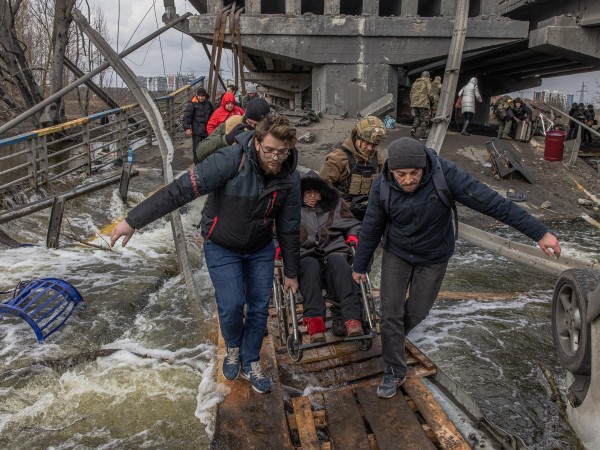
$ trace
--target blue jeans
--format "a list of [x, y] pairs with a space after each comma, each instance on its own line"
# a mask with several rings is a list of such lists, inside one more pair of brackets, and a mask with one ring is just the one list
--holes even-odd
[[268, 317], [268, 309], [271, 293], [274, 274], [274, 265], [275, 247], [272, 242], [259, 251], [252, 253], [244, 253], [219, 246], [209, 240], [204, 242], [204, 254], [207, 266], [215, 291], [219, 317], [221, 333], [227, 347], [239, 347], [242, 366], [243, 371], [249, 371], [251, 362], [258, 361]]

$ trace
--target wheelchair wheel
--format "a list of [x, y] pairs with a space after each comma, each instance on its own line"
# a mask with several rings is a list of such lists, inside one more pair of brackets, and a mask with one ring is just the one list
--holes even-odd
[[358, 349], [362, 351], [366, 351], [370, 350], [373, 344], [373, 340], [372, 338], [369, 338], [365, 339], [355, 340], [354, 343], [357, 348]]
[[281, 305], [283, 306], [276, 308], [277, 312], [277, 316], [279, 333], [279, 341], [282, 346], [286, 345], [287, 340], [289, 332], [288, 329], [288, 322], [286, 310], [285, 305]]
[[293, 334], [290, 334], [287, 339], [287, 347], [288, 353], [292, 360], [296, 362], [300, 361], [303, 356], [303, 352], [300, 346], [302, 342], [302, 334], [298, 332], [298, 340], [299, 341], [295, 342]]

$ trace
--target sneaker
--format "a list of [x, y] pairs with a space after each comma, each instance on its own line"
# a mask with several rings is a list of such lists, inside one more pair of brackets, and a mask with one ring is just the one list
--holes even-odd
[[411, 133], [410, 131], [412, 137], [416, 137], [416, 129], [411, 129]]
[[377, 397], [382, 398], [389, 398], [393, 397], [396, 393], [398, 388], [405, 382], [406, 376], [400, 378], [396, 376], [391, 368], [386, 368], [384, 373], [383, 378], [377, 389]]
[[309, 340], [311, 344], [319, 343], [323, 343], [326, 342], [326, 338], [323, 332], [318, 332], [311, 335], [309, 335]]
[[238, 376], [240, 372], [240, 364], [239, 347], [228, 347], [226, 350], [227, 353], [224, 359], [222, 369], [224, 377], [228, 380], [235, 380]]
[[254, 391], [258, 393], [263, 394], [271, 391], [271, 382], [269, 378], [265, 376], [262, 372], [261, 366], [259, 361], [251, 362], [251, 370], [247, 372], [242, 369], [241, 376], [250, 382]]
[[346, 328], [343, 320], [341, 319], [334, 319], [333, 318], [331, 331], [333, 335], [338, 336], [346, 336]]
[[469, 134], [468, 132], [463, 130], [462, 132], [461, 130], [461, 135], [468, 136], [470, 136], [470, 132]]
[[346, 332], [348, 337], [362, 336], [363, 334], [363, 330], [362, 323], [358, 320], [347, 320], [345, 323]]

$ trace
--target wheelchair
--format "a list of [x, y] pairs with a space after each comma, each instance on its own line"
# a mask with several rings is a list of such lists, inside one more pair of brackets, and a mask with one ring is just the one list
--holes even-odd
[[[280, 345], [286, 347], [289, 355], [294, 362], [298, 362], [302, 359], [304, 350], [329, 345], [333, 342], [303, 343], [302, 342], [302, 332], [299, 325], [302, 319], [301, 304], [291, 290], [284, 292], [284, 282], [283, 265], [281, 261], [275, 260], [275, 272], [273, 282], [272, 300], [276, 310], [278, 337]], [[356, 348], [362, 351], [367, 351], [372, 347], [373, 339], [377, 336], [375, 298], [369, 277], [367, 273], [367, 282], [360, 282], [360, 292], [363, 309], [363, 325], [364, 335], [353, 337], [338, 337], [334, 342], [353, 341]], [[324, 296], [326, 304], [339, 304], [331, 293], [327, 292]], [[329, 326], [326, 331], [331, 331]]]

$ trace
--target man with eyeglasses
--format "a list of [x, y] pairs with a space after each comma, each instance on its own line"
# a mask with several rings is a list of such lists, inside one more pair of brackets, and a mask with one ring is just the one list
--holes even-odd
[[350, 136], [338, 147], [326, 156], [326, 160], [320, 170], [320, 176], [340, 192], [344, 200], [348, 203], [353, 214], [358, 220], [362, 220], [366, 210], [366, 205], [373, 181], [383, 166], [383, 161], [380, 161], [376, 148], [385, 138], [385, 127], [382, 121], [374, 116], [369, 116], [360, 120], [353, 129]]
[[265, 393], [271, 391], [271, 381], [262, 372], [259, 355], [266, 327], [274, 270], [275, 248], [272, 235], [274, 225], [284, 264], [284, 288], [296, 292], [298, 288], [297, 276], [299, 268], [299, 234], [301, 210], [300, 178], [297, 170], [296, 131], [285, 117], [272, 112], [257, 124], [255, 130], [239, 134], [232, 145], [219, 150], [192, 169], [132, 209], [125, 220], [118, 224], [111, 235], [111, 246], [124, 235], [123, 246], [127, 244], [135, 231], [202, 195], [209, 194], [202, 212], [201, 226], [206, 264], [215, 289], [221, 331], [228, 349], [222, 367], [224, 378], [234, 381], [241, 372], [243, 378], [248, 379], [256, 392]]

